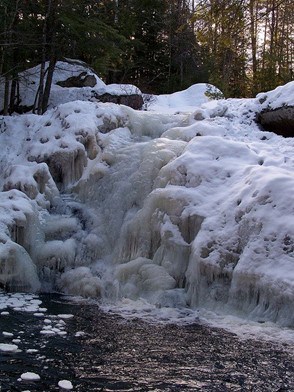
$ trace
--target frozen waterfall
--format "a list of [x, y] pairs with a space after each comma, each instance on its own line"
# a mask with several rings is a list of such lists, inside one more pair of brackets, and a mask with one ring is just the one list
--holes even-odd
[[286, 144], [282, 138], [272, 134], [266, 138], [247, 114], [254, 102], [242, 103], [221, 101], [204, 105], [194, 113], [165, 114], [135, 111], [123, 106], [77, 101], [61, 105], [42, 116], [26, 115], [16, 118], [7, 118], [0, 136], [3, 149], [0, 162], [2, 191], [0, 195], [0, 286], [9, 290], [59, 290], [69, 294], [98, 298], [104, 301], [116, 301], [124, 297], [135, 300], [141, 298], [157, 306], [205, 308], [262, 321], [270, 320], [286, 326], [294, 326], [294, 246], [293, 193], [294, 189], [293, 168], [294, 160], [293, 145]]

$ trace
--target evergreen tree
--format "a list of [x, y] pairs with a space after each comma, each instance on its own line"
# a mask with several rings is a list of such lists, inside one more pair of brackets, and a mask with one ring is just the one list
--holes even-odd
[[294, 41], [294, 3], [290, 0], [264, 0], [259, 3], [261, 17], [260, 22], [263, 29], [263, 41], [258, 54], [259, 59], [258, 74], [256, 84], [258, 90], [269, 90], [274, 88], [278, 85], [285, 83], [293, 79]]
[[166, 21], [169, 46], [169, 66], [168, 83], [164, 90], [170, 92], [186, 88], [193, 84], [198, 82], [207, 81], [207, 73], [203, 66], [203, 58], [205, 53], [197, 41], [194, 31], [193, 14], [193, 8], [190, 3], [190, 2], [182, 0], [174, 0], [169, 3], [169, 9]]
[[115, 81], [133, 83], [146, 92], [154, 92], [156, 88], [160, 87], [167, 71], [167, 58], [164, 16], [167, 9], [167, 5], [165, 1], [159, 0], [120, 0], [115, 14], [115, 26], [119, 32], [123, 34], [130, 44], [121, 59], [121, 67], [119, 71], [115, 73]]
[[197, 38], [201, 46], [205, 50], [206, 56], [206, 65], [209, 75], [208, 81], [218, 87], [227, 96], [242, 96], [246, 95], [246, 54], [248, 46], [246, 36], [244, 33], [245, 17], [244, 2], [237, 0], [224, 0], [220, 2], [219, 0], [210, 0], [199, 3], [193, 18]]
[[[25, 6], [25, 2], [20, 0], [2, 0], [0, 4], [0, 74], [2, 78], [2, 84], [5, 79], [4, 100], [3, 114], [9, 114], [17, 103], [16, 99], [18, 79], [18, 73], [24, 66], [26, 55], [33, 52], [33, 50], [37, 48], [35, 39], [28, 28], [30, 24], [26, 17]], [[31, 45], [27, 45], [29, 41]]]

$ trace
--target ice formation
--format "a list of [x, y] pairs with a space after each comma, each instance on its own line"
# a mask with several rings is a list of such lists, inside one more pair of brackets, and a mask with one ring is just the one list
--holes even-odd
[[0, 138], [2, 146], [0, 168], [2, 175], [0, 181], [0, 285], [6, 289], [31, 291], [57, 289], [71, 294], [99, 298], [105, 301], [116, 301], [123, 298], [136, 299], [142, 298], [157, 306], [204, 308], [239, 315], [261, 321], [270, 320], [283, 325], [294, 326], [294, 249], [293, 190], [294, 141], [260, 130], [254, 122], [255, 113], [261, 108], [260, 99], [207, 101], [201, 86], [192, 111], [192, 88], [186, 110], [176, 111], [180, 95], [162, 98], [158, 104], [161, 111], [136, 111], [123, 106], [76, 101], [57, 106], [42, 116], [30, 115], [2, 118]]

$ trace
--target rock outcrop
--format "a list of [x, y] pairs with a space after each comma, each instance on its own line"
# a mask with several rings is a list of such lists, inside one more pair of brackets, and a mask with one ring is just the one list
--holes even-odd
[[264, 109], [258, 114], [257, 118], [257, 122], [262, 125], [265, 130], [274, 132], [285, 137], [294, 137], [294, 106], [284, 106], [273, 109], [269, 107]]
[[125, 105], [130, 107], [136, 110], [140, 110], [142, 107], [144, 103], [143, 98], [141, 94], [132, 94], [118, 95], [107, 93], [99, 94], [96, 92], [94, 92], [94, 97], [97, 101], [105, 103], [108, 102]]
[[67, 79], [63, 81], [57, 81], [56, 84], [62, 87], [68, 88], [75, 87], [81, 88], [84, 87], [94, 87], [97, 83], [96, 79], [94, 75], [90, 75], [85, 71], [78, 74], [80, 75], [70, 77]]

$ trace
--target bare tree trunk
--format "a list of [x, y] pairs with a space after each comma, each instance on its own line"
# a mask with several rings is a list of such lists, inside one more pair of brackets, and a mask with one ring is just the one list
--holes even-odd
[[251, 91], [252, 95], [255, 95], [256, 91], [257, 68], [257, 45], [256, 24], [256, 12], [258, 5], [255, 0], [250, 0], [249, 4], [250, 16], [250, 36], [251, 42], [252, 64], [252, 87]]
[[41, 112], [42, 114], [47, 110], [51, 89], [53, 77], [56, 61], [56, 12], [58, 4], [58, 0], [48, 0], [48, 17], [47, 24], [48, 22], [47, 40], [47, 44], [50, 43], [50, 54], [49, 65], [47, 71], [47, 76], [45, 86], [43, 93], [43, 97], [42, 101]]
[[44, 87], [45, 72], [46, 72], [45, 68], [46, 62], [45, 56], [43, 56], [42, 61], [40, 67], [40, 72], [39, 87], [37, 93], [37, 97], [38, 97], [35, 101], [37, 105], [37, 112], [38, 114], [42, 114], [43, 93]]
[[55, 55], [53, 53], [51, 58], [50, 58], [47, 74], [46, 82], [43, 96], [42, 109], [42, 115], [47, 110], [50, 94], [51, 90], [53, 75], [55, 67], [56, 61]]
[[195, 13], [195, 0], [192, 0], [192, 6], [191, 4], [192, 8], [192, 23], [191, 21], [192, 25], [192, 30], [194, 34], [195, 31], [195, 21], [193, 17]]
[[50, 16], [51, 10], [51, 0], [47, 0], [46, 5], [47, 9], [46, 10], [46, 14], [44, 20], [42, 34], [42, 60], [40, 70], [39, 88], [38, 91], [38, 103], [37, 112], [38, 114], [42, 114], [44, 89], [45, 71], [46, 72], [45, 68], [46, 64], [47, 38], [48, 20]]
[[275, 4], [276, 6], [275, 0], [273, 0], [272, 3], [270, 30], [269, 56], [269, 60], [270, 66], [269, 68], [271, 77], [272, 77], [274, 72], [275, 52], [275, 37], [276, 29], [275, 31], [276, 23], [276, 17]]
[[8, 75], [6, 75], [5, 78], [4, 99], [3, 112], [3, 114], [5, 116], [9, 114], [9, 105], [10, 87], [10, 80]]
[[[10, 46], [12, 42], [13, 29], [17, 22], [18, 17], [19, 5], [20, 0], [16, 0], [13, 12], [11, 17], [8, 12], [7, 7], [4, 7], [4, 44], [7, 45], [7, 48], [2, 48], [0, 69], [1, 67], [1, 74], [4, 69], [5, 78], [4, 95], [3, 114], [8, 116], [10, 109], [9, 107], [11, 102], [10, 91], [11, 80], [13, 76], [13, 70], [14, 66], [12, 60], [14, 52], [13, 53], [14, 49]], [[10, 24], [8, 18], [10, 17], [10, 22]]]
[[0, 47], [0, 54], [1, 52], [0, 57], [0, 75], [4, 74], [3, 73], [4, 63], [5, 56], [4, 55], [5, 51], [3, 47]]
[[263, 74], [265, 71], [265, 67], [266, 53], [266, 49], [268, 28], [268, 23], [269, 25], [268, 19], [269, 1], [270, 0], [268, 0], [266, 6], [266, 17], [264, 29], [263, 45], [262, 56], [262, 70]]
[[13, 113], [15, 111], [16, 97], [17, 78], [17, 76], [16, 75], [12, 80], [11, 86], [10, 97], [9, 110], [9, 114]]

